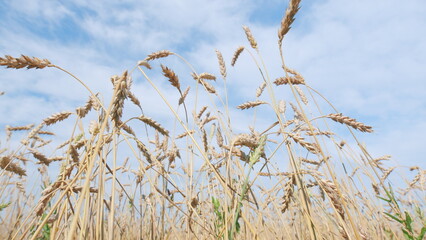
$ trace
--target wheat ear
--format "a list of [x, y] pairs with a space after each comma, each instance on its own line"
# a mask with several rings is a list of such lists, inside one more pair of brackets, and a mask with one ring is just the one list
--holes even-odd
[[20, 58], [15, 58], [11, 56], [7, 55], [3, 58], [0, 57], [0, 66], [5, 66], [8, 68], [12, 68], [16, 69], [25, 68], [25, 67], [29, 69], [33, 68], [40, 69], [47, 67], [52, 67], [55, 65], [52, 65], [50, 61], [46, 59], [40, 59], [36, 57], [30, 57], [23, 55], [22, 54]]
[[48, 126], [56, 123], [57, 122], [64, 120], [70, 116], [73, 113], [68, 111], [64, 111], [59, 113], [54, 114], [47, 118], [43, 120], [43, 123], [47, 125]]
[[157, 122], [151, 118], [142, 115], [136, 118], [143, 122], [155, 129], [160, 133], [163, 135], [168, 136], [169, 136], [169, 131], [164, 128]]
[[234, 54], [232, 59], [231, 62], [231, 66], [234, 66], [240, 54], [243, 52], [244, 48], [245, 47], [241, 46], [239, 47], [238, 47]]
[[349, 126], [362, 132], [366, 132], [370, 133], [373, 132], [372, 127], [356, 121], [356, 119], [350, 118], [346, 116], [343, 116], [342, 113], [337, 113], [339, 114], [330, 114], [325, 116], [335, 121]]
[[168, 56], [174, 54], [173, 52], [166, 50], [160, 50], [162, 51], [155, 52], [147, 56], [144, 61], [150, 61], [156, 59], [163, 58]]
[[180, 91], [181, 91], [180, 86], [179, 78], [178, 77], [175, 73], [174, 71], [169, 68], [165, 66], [161, 65], [161, 66], [163, 73], [164, 76], [167, 77], [172, 86], [173, 86]]
[[237, 108], [242, 110], [255, 107], [263, 104], [267, 104], [267, 102], [258, 100], [259, 101], [249, 101], [238, 106], [237, 107]]
[[226, 66], [224, 60], [224, 59], [221, 52], [218, 50], [216, 50], [216, 52], [217, 56], [220, 69], [220, 72], [223, 78], [226, 79], [227, 74], [226, 70]]
[[20, 176], [26, 176], [26, 173], [24, 169], [22, 168], [17, 164], [13, 163], [11, 158], [8, 156], [3, 156], [1, 157], [0, 158], [0, 168], [4, 169], [5, 170], [16, 174]]
[[246, 34], [247, 38], [250, 43], [250, 44], [253, 49], [257, 49], [257, 42], [253, 36], [250, 29], [248, 28], [250, 27], [244, 26], [243, 27], [243, 28]]
[[286, 10], [286, 12], [284, 18], [282, 19], [280, 28], [278, 32], [279, 44], [281, 47], [284, 36], [291, 28], [291, 24], [294, 22], [296, 13], [297, 13], [300, 8], [299, 5], [301, 1], [302, 0], [291, 0]]

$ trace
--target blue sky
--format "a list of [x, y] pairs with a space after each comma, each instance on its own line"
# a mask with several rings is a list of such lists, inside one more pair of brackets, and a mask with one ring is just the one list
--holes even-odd
[[[228, 64], [236, 47], [240, 45], [248, 46], [241, 25], [248, 25], [258, 41], [260, 50], [273, 78], [281, 75], [277, 46], [277, 31], [287, 3], [276, 0], [269, 1], [261, 0], [252, 1], [234, 0], [200, 1], [196, 0], [176, 1], [142, 1], [124, 0], [120, 1], [80, 0], [70, 1], [16, 0], [0, 2], [0, 54], [17, 56], [22, 54], [44, 58], [73, 72], [97, 92], [110, 92], [109, 78], [131, 68], [148, 54], [163, 49], [168, 49], [184, 56], [201, 72], [219, 73], [214, 49], [220, 49]], [[302, 1], [301, 8], [293, 27], [284, 41], [285, 58], [288, 66], [299, 71], [310, 85], [320, 91], [342, 112], [374, 127], [376, 133], [360, 136], [375, 156], [390, 154], [402, 165], [418, 165], [426, 168], [426, 150], [424, 137], [426, 132], [426, 14], [426, 2], [421, 0], [404, 2], [393, 0], [383, 1], [322, 0], [318, 1]], [[0, 115], [0, 126], [2, 133], [5, 125], [36, 123], [53, 113], [83, 105], [87, 97], [85, 90], [68, 76], [55, 70], [11, 70], [2, 68], [0, 72], [0, 90], [7, 93], [0, 98]], [[237, 65], [236, 69], [229, 68], [229, 85], [238, 89], [235, 94], [241, 102], [252, 100], [255, 90], [261, 79], [247, 55]], [[160, 115], [166, 109], [149, 103], [155, 93], [144, 92], [147, 83], [136, 82], [135, 89], [140, 91], [148, 112]]]

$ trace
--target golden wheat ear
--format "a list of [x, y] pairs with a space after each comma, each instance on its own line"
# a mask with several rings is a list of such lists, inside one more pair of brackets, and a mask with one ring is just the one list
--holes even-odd
[[26, 68], [30, 69], [32, 68], [41, 69], [47, 67], [52, 67], [54, 66], [49, 60], [45, 59], [40, 59], [36, 57], [30, 57], [23, 55], [20, 56], [22, 57], [17, 58], [7, 55], [6, 54], [4, 58], [0, 57], [0, 66], [4, 66], [8, 68], [12, 68], [17, 69]]

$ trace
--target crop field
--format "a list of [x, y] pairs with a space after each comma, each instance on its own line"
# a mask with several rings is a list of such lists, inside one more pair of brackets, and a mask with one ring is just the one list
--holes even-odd
[[[324, 95], [310, 86], [310, 79], [305, 79], [303, 73], [287, 65], [284, 56], [285, 41], [299, 10], [300, 0], [290, 0], [277, 34], [277, 49], [282, 72], [281, 77], [271, 78], [255, 35], [248, 26], [242, 26], [241, 37], [247, 39], [246, 45], [236, 48], [231, 59], [225, 59], [220, 51], [216, 49], [217, 65], [207, 69], [197, 70], [179, 53], [167, 50], [153, 52], [108, 80], [110, 92], [97, 92], [63, 66], [59, 66], [42, 56], [0, 56], [0, 72], [8, 68], [18, 71], [51, 71], [66, 76], [88, 94], [78, 108], [55, 113], [42, 119], [34, 119], [32, 124], [22, 126], [11, 123], [4, 129], [6, 138], [0, 140], [0, 239], [328, 239], [395, 239], [422, 240], [426, 234], [425, 199], [426, 171], [417, 166], [408, 166], [413, 176], [398, 176], [390, 180], [389, 176], [401, 166], [389, 164], [391, 156], [371, 156], [368, 146], [359, 141], [359, 136], [366, 138], [376, 127], [339, 111]], [[232, 71], [239, 71], [238, 64], [242, 57], [251, 60], [260, 80], [250, 99], [242, 99], [236, 107], [228, 100], [240, 87], [229, 83]], [[132, 86], [135, 79], [147, 82], [156, 96], [155, 100], [140, 95]], [[149, 104], [163, 104], [167, 106], [166, 118], [155, 119], [144, 107]], [[67, 130], [68, 139], [58, 139], [55, 132], [66, 121], [75, 126]], [[251, 124], [245, 127], [234, 114], [236, 110]], [[163, 92], [157, 85], [167, 82], [173, 94]], [[174, 62], [182, 67], [174, 68]], [[220, 74], [209, 73], [217, 70]]]

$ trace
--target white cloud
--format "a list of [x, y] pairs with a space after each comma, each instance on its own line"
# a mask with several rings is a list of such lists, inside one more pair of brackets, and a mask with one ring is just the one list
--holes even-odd
[[[426, 111], [426, 85], [423, 80], [426, 75], [426, 43], [422, 40], [426, 34], [424, 26], [426, 2], [418, 0], [402, 4], [398, 1], [334, 1], [302, 2], [302, 7], [293, 27], [284, 41], [284, 52], [288, 66], [302, 73], [310, 85], [324, 93], [343, 113], [375, 126], [378, 131], [371, 137], [373, 152], [395, 154], [400, 158], [407, 156], [417, 159], [424, 155], [417, 144], [399, 144], [399, 139], [409, 135], [409, 141], [422, 142], [422, 124]], [[241, 25], [249, 25], [257, 40], [272, 80], [281, 75], [276, 36], [280, 18], [274, 26], [264, 25], [259, 21], [250, 22], [251, 17], [262, 5], [262, 1], [185, 1], [75, 1], [63, 4], [52, 1], [26, 1], [20, 0], [8, 5], [11, 14], [18, 13], [25, 19], [45, 24], [50, 29], [61, 28], [61, 20], [67, 19], [74, 22], [77, 28], [69, 31], [83, 31], [87, 39], [64, 44], [60, 38], [50, 39], [41, 32], [31, 31], [31, 25], [26, 25], [9, 14], [1, 16], [0, 43], [0, 53], [16, 55], [22, 53], [49, 59], [74, 73], [95, 90], [108, 94], [111, 88], [109, 77], [130, 68], [145, 55], [161, 49], [181, 50], [199, 72], [219, 72], [214, 49], [221, 50], [228, 65], [236, 47], [243, 44], [248, 47]], [[9, 82], [1, 87], [9, 97], [0, 97], [3, 106], [22, 106], [22, 108], [1, 107], [0, 113], [10, 115], [14, 122], [27, 121], [26, 108], [36, 122], [48, 114], [78, 106], [86, 101], [87, 92], [73, 80], [64, 74], [51, 70], [12, 71], [1, 69], [0, 82]], [[254, 99], [255, 88], [259, 85], [262, 79], [249, 54], [244, 51], [234, 68], [228, 67], [229, 94], [239, 99], [233, 105]], [[142, 77], [135, 72], [135, 91], [140, 92], [142, 102], [154, 99], [155, 93], [147, 88], [148, 84], [139, 82]], [[160, 115], [165, 108], [146, 104], [148, 115]], [[45, 94], [64, 103], [57, 105], [48, 102], [36, 94]], [[177, 98], [176, 91], [165, 84], [160, 87], [166, 94]], [[280, 99], [289, 99], [286, 91], [278, 88], [277, 93]], [[176, 72], [188, 71], [185, 66], [171, 66]], [[183, 82], [194, 84], [188, 76], [181, 76]], [[221, 90], [222, 82], [218, 81], [216, 86]], [[402, 122], [410, 123], [400, 128]], [[26, 94], [35, 91], [36, 96]], [[243, 120], [238, 111], [236, 117]], [[7, 119], [3, 119], [1, 124], [6, 124]]]

